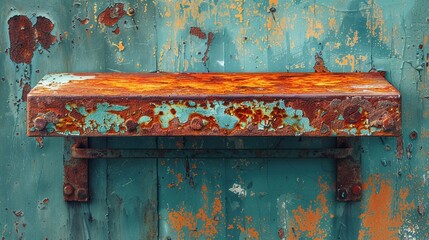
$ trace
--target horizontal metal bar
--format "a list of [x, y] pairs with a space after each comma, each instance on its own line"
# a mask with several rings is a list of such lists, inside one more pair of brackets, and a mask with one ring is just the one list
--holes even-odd
[[102, 158], [346, 158], [352, 154], [352, 148], [337, 148], [315, 149], [105, 149], [83, 148], [74, 147], [72, 150], [72, 157], [75, 158], [91, 159]]

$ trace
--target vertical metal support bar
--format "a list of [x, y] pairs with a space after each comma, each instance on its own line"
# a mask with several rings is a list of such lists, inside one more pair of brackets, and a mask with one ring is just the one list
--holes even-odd
[[86, 202], [89, 200], [88, 171], [88, 159], [81, 159], [73, 158], [71, 153], [72, 153], [73, 148], [79, 147], [80, 148], [88, 148], [88, 138], [79, 137], [68, 137], [64, 139], [64, 153], [63, 157], [64, 171], [64, 179], [63, 192], [65, 201], [69, 201]]
[[337, 147], [352, 147], [354, 151], [353, 151], [352, 155], [346, 158], [337, 158], [336, 161], [337, 178], [336, 181], [336, 196], [337, 200], [342, 202], [355, 201], [360, 201], [362, 197], [362, 186], [361, 165], [360, 142], [359, 138], [348, 139], [342, 138], [337, 138]]

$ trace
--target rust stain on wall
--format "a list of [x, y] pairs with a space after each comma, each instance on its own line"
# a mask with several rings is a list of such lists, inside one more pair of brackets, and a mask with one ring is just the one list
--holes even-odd
[[211, 32], [209, 32], [208, 35], [208, 39], [206, 45], [207, 43], [207, 47], [204, 53], [204, 58], [203, 56], [202, 60], [205, 66], [209, 58], [208, 55], [211, 44], [214, 38], [214, 34]]
[[98, 18], [98, 22], [107, 26], [111, 27], [115, 25], [126, 13], [124, 9], [124, 4], [122, 3], [115, 3], [113, 6], [107, 7], [104, 11], [99, 14]]
[[38, 15], [36, 24], [33, 27], [32, 23], [28, 17], [24, 15], [19, 15], [11, 17], [8, 21], [9, 28], [10, 48], [10, 59], [16, 63], [25, 63], [30, 64], [32, 60], [34, 53], [36, 49], [36, 44], [39, 43], [44, 49], [48, 50], [56, 41], [56, 37], [50, 34], [55, 25], [48, 18], [39, 16]]
[[236, 218], [233, 218], [233, 224], [228, 225], [228, 230], [238, 229], [240, 231], [241, 235], [240, 239], [244, 238], [245, 239], [253, 239], [257, 240], [260, 239], [260, 234], [256, 229], [256, 228], [252, 226], [254, 223], [252, 216], [245, 216], [245, 218], [244, 219], [240, 217]]
[[324, 60], [318, 53], [316, 53], [315, 58], [316, 62], [313, 68], [314, 68], [315, 72], [330, 72], [325, 65]]
[[327, 200], [325, 194], [329, 193], [330, 189], [329, 185], [322, 182], [322, 178], [319, 176], [319, 186], [321, 191], [317, 197], [315, 202], [306, 209], [299, 205], [296, 210], [292, 210], [293, 215], [293, 219], [290, 219], [290, 225], [292, 230], [289, 230], [287, 239], [300, 239], [304, 237], [316, 240], [321, 240], [327, 238], [327, 234], [323, 226], [323, 222], [326, 217], [331, 217], [327, 214], [329, 213], [329, 208], [327, 204]]
[[409, 195], [409, 188], [401, 189], [399, 193], [395, 195], [395, 192], [390, 181], [384, 179], [379, 175], [374, 175], [368, 178], [368, 183], [364, 184], [363, 189], [371, 192], [366, 209], [364, 213], [360, 215], [362, 222], [362, 228], [359, 232], [359, 239], [399, 239], [399, 228], [403, 226], [405, 217], [410, 210], [415, 208], [414, 201], [407, 202], [407, 198]]
[[191, 211], [187, 211], [183, 206], [179, 211], [173, 211], [169, 212], [168, 216], [168, 220], [170, 225], [177, 233], [177, 239], [186, 239], [187, 237], [184, 231], [187, 229], [191, 237], [196, 238], [215, 239], [218, 233], [217, 228], [220, 218], [224, 217], [222, 212], [223, 206], [220, 197], [221, 191], [216, 192], [216, 196], [211, 204], [211, 207], [209, 207], [209, 198], [207, 194], [208, 190], [207, 186], [204, 183], [201, 188], [201, 192], [204, 203], [203, 207], [198, 209], [195, 214]]
[[48, 50], [52, 44], [56, 42], [56, 37], [52, 35], [51, 34], [52, 29], [53, 31], [54, 25], [48, 18], [39, 16], [38, 15], [36, 24], [34, 26], [36, 34], [36, 38], [37, 40], [44, 49]]
[[207, 35], [200, 29], [202, 28], [196, 27], [191, 27], [190, 32], [190, 34], [197, 37], [201, 39], [206, 39], [207, 37]]

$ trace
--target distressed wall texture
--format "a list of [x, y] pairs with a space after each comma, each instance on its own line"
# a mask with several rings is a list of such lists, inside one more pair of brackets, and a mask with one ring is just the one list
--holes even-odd
[[[325, 239], [429, 239], [429, 220], [425, 209], [429, 202], [429, 95], [428, 76], [429, 44], [429, 0], [269, 0], [265, 1], [211, 0], [150, 1], [54, 0], [11, 0], [0, 2], [0, 135], [0, 232], [3, 239]], [[361, 151], [364, 188], [363, 201], [355, 203], [338, 203], [334, 196], [335, 162], [329, 159], [302, 160], [262, 159], [205, 159], [95, 160], [90, 163], [91, 202], [83, 204], [65, 203], [62, 198], [62, 138], [29, 139], [26, 135], [26, 93], [48, 72], [146, 72], [157, 71], [180, 72], [249, 72], [288, 71], [293, 72], [326, 71], [339, 72], [368, 71], [372, 69], [387, 71], [387, 78], [403, 95], [403, 138], [363, 138]], [[92, 146], [115, 148], [257, 148], [330, 147], [335, 146], [335, 139], [293, 138], [151, 138], [103, 138], [91, 139]]]

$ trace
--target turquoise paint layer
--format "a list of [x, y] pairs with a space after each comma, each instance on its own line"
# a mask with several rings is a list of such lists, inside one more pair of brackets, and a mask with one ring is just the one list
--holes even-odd
[[[83, 106], [76, 107], [77, 111], [83, 116], [85, 116], [85, 121], [84, 130], [89, 129], [93, 131], [95, 130], [102, 134], [103, 134], [112, 129], [116, 132], [120, 132], [120, 126], [125, 120], [117, 114], [113, 112], [119, 112], [128, 109], [128, 106], [112, 105], [108, 103], [97, 103], [95, 111], [88, 112]], [[70, 112], [75, 108], [68, 104], [64, 107]]]
[[[303, 111], [298, 109], [297, 110], [290, 107], [286, 107], [283, 100], [269, 102], [255, 101], [247, 101], [239, 103], [229, 103], [227, 104], [223, 101], [207, 101], [206, 103], [207, 107], [203, 107], [199, 104], [187, 104], [191, 107], [187, 106], [186, 102], [180, 101], [175, 103], [174, 101], [164, 102], [160, 105], [155, 105], [154, 111], [155, 115], [159, 115], [160, 120], [163, 128], [168, 128], [171, 120], [177, 117], [182, 124], [188, 122], [191, 114], [196, 113], [208, 117], [214, 117], [220, 128], [231, 130], [240, 122], [240, 126], [243, 130], [249, 125], [253, 123], [253, 118], [249, 117], [246, 122], [241, 122], [239, 118], [228, 113], [229, 110], [239, 109], [243, 107], [248, 107], [256, 111], [261, 110], [265, 116], [271, 116], [274, 107], [277, 107], [285, 111], [287, 115], [284, 121], [284, 126], [279, 127], [290, 126], [295, 127], [298, 135], [315, 130], [315, 128], [311, 126], [308, 118], [304, 116]], [[258, 124], [258, 129], [263, 130], [276, 131], [267, 121], [262, 120]], [[171, 113], [174, 108], [175, 114]]]

